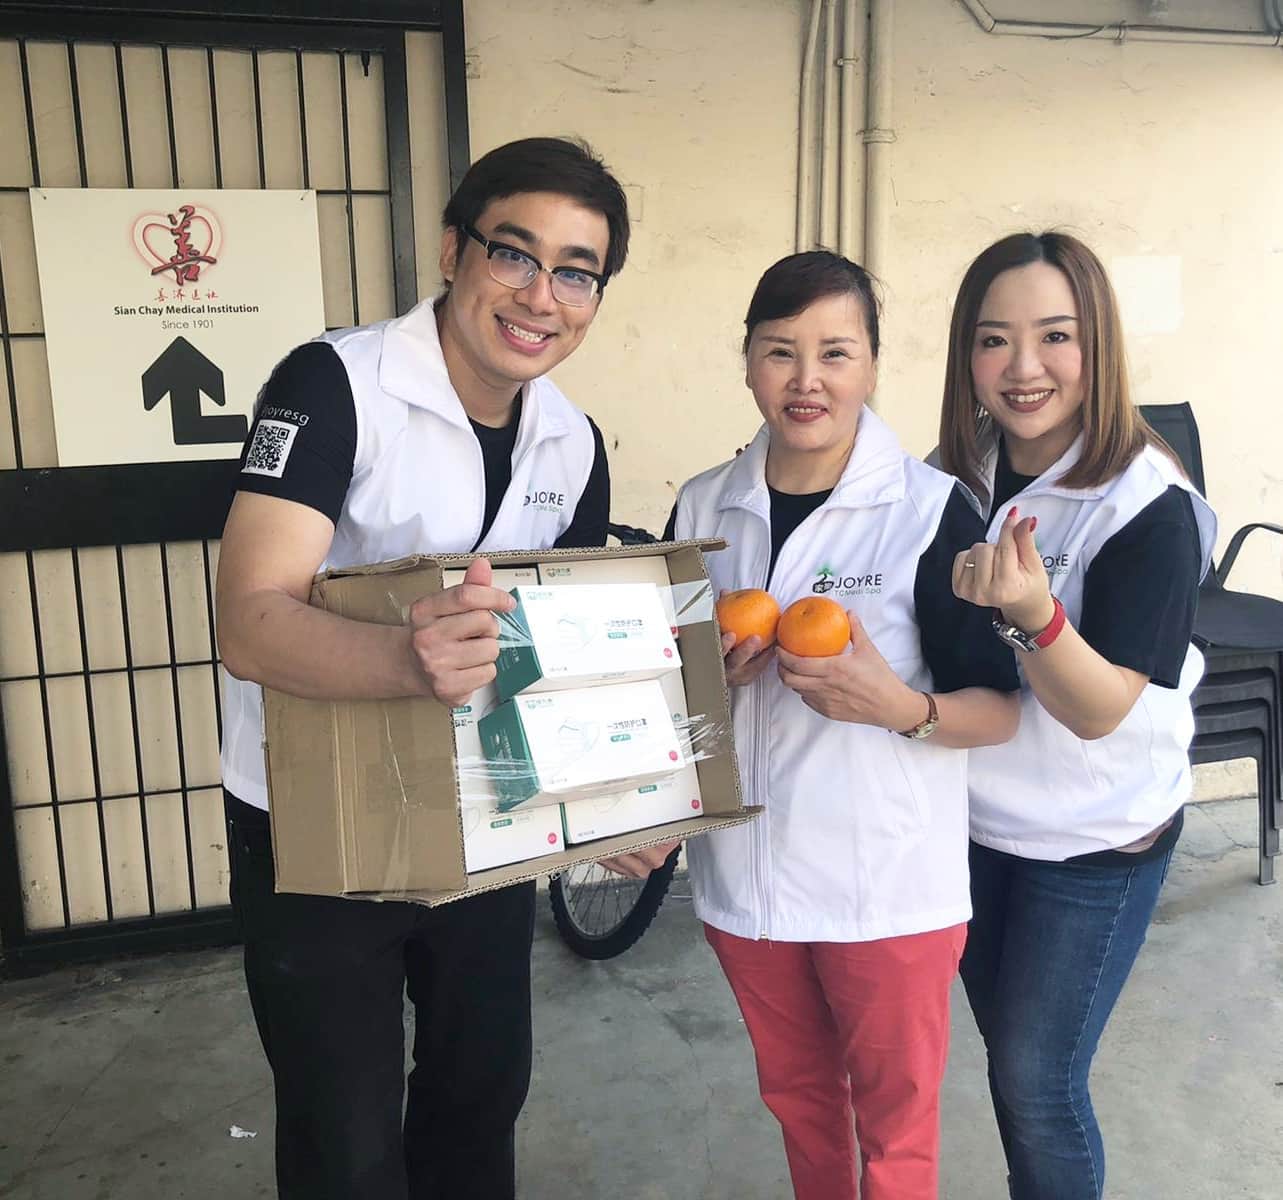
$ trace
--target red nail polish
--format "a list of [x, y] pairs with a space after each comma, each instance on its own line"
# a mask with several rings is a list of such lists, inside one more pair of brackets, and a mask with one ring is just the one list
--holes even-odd
[[1012, 506], [1007, 515], [1007, 519], [1014, 519], [1018, 514], [1018, 510], [1016, 506]]
[[1036, 530], [1037, 526], [1038, 519], [1035, 515], [1035, 517], [1031, 518], [1029, 528], [1030, 533], [1032, 533]]

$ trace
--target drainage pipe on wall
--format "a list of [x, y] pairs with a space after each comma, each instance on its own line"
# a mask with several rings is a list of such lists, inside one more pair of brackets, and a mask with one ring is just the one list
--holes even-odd
[[862, 264], [876, 277], [880, 277], [885, 256], [893, 201], [891, 174], [891, 146], [895, 139], [892, 123], [892, 0], [868, 0], [869, 28], [866, 52], [866, 122], [864, 133], [865, 204]]
[[1017, 21], [996, 19], [981, 0], [959, 0], [984, 32], [997, 35], [1034, 36], [1052, 39], [1103, 39], [1117, 42], [1138, 41], [1283, 47], [1283, 32], [1266, 32], [1187, 27], [1134, 24], [1123, 21], [1099, 25], [1082, 23]]
[[819, 50], [819, 39], [824, 0], [812, 0], [807, 40], [804, 47], [800, 88], [798, 151], [798, 173], [795, 236], [795, 250], [800, 251], [812, 248], [815, 241], [815, 127], [816, 123], [815, 100], [815, 76]]
[[863, 0], [843, 0], [840, 56], [837, 60], [840, 84], [838, 132], [838, 229], [837, 250], [845, 256], [856, 260], [863, 252], [865, 211], [864, 200], [864, 162], [863, 133], [865, 122], [867, 93], [865, 44], [867, 24], [867, 12]]
[[832, 248], [836, 243], [836, 219], [839, 164], [843, 149], [838, 139], [838, 93], [836, 71], [837, 23], [836, 0], [824, 0], [823, 43], [820, 58], [823, 68], [821, 79], [821, 131], [819, 155], [818, 220], [816, 245]]

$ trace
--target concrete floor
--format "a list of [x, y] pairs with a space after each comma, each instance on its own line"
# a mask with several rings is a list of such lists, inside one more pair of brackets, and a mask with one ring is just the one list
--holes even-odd
[[[272, 1105], [269, 1079], [254, 1035], [235, 950], [131, 960], [0, 984], [0, 1196], [39, 1200], [166, 1200], [272, 1196]], [[750, 1049], [730, 994], [697, 929], [680, 875], [672, 899], [642, 943], [610, 965], [587, 964], [565, 952], [545, 915], [535, 943], [535, 1075], [521, 1127], [521, 1196], [527, 1200], [595, 1200], [617, 1194], [644, 1200], [774, 1200], [789, 1195], [778, 1131], [756, 1096]], [[1255, 801], [1210, 802], [1193, 808], [1149, 941], [1098, 1056], [1093, 1088], [1109, 1142], [1110, 1200], [1274, 1200], [1283, 1195], [1283, 888], [1255, 886]], [[943, 1196], [950, 1200], [992, 1200], [1004, 1194], [1002, 1162], [984, 1087], [981, 1047], [960, 991], [954, 1011], [954, 1043], [944, 1100]], [[258, 1133], [253, 1139], [228, 1136], [232, 1125]]]

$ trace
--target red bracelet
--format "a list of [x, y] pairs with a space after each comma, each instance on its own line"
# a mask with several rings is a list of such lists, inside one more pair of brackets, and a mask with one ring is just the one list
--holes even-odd
[[1057, 638], [1061, 632], [1066, 622], [1066, 614], [1063, 605], [1059, 599], [1053, 596], [1054, 613], [1052, 618], [1045, 628], [1036, 636], [1031, 639], [1039, 649], [1044, 649], [1050, 646]]

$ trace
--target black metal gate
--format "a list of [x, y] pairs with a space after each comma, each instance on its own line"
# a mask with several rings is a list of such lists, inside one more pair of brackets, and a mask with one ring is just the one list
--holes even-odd
[[[0, 141], [11, 146], [0, 165], [0, 680], [0, 942], [8, 967], [230, 939], [217, 757], [221, 722], [213, 605], [214, 560], [235, 477], [233, 461], [58, 469], [53, 451], [40, 306], [15, 279], [35, 276], [26, 194], [29, 187], [299, 187], [316, 190], [322, 229], [326, 324], [336, 327], [403, 312], [417, 300], [407, 38], [441, 33], [446, 148], [452, 185], [468, 162], [461, 1], [332, 3], [276, 4], [270, 21], [241, 6], [154, 4], [0, 6]], [[369, 140], [370, 122], [381, 123], [387, 143], [377, 170], [354, 165]], [[371, 245], [391, 258], [382, 282], [362, 282]], [[273, 123], [290, 126], [287, 154]], [[234, 123], [244, 128], [231, 162]]]

